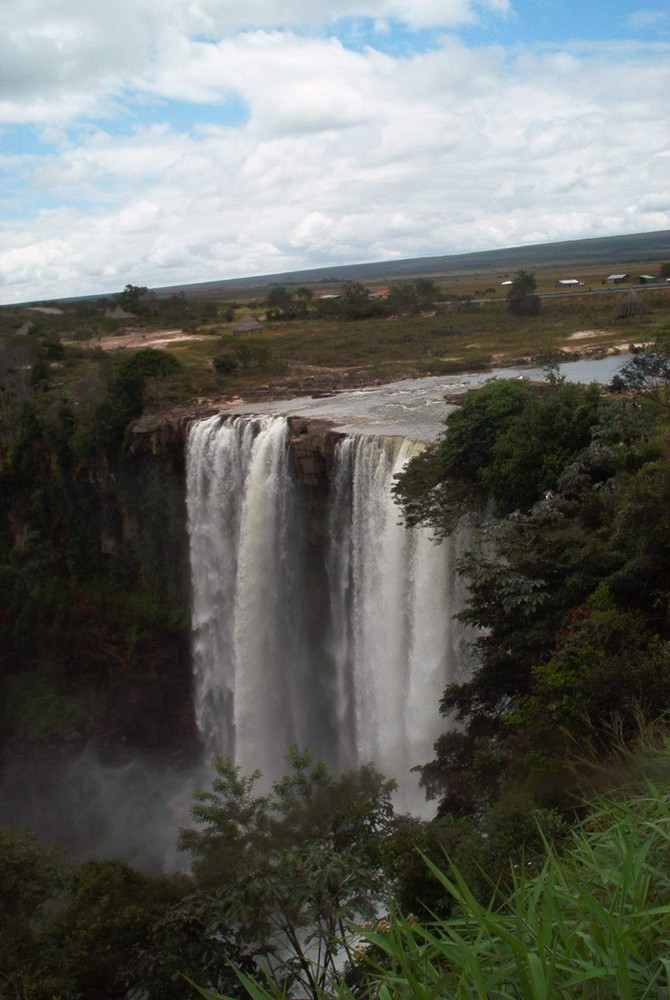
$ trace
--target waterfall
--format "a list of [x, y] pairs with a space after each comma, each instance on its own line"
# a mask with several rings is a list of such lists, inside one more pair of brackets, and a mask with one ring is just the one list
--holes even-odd
[[420, 446], [407, 440], [363, 435], [344, 437], [337, 447], [327, 506], [327, 538], [309, 539], [304, 501], [289, 462], [286, 421], [283, 417], [213, 418], [192, 425], [188, 445], [188, 520], [192, 565], [195, 702], [198, 723], [207, 753], [231, 754], [246, 772], [258, 768], [270, 780], [284, 771], [284, 755], [290, 743], [309, 747], [336, 772], [371, 761], [386, 775], [399, 781], [397, 807], [420, 812], [424, 797], [410, 768], [431, 758], [433, 741], [446, 726], [437, 709], [442, 691], [467, 665], [466, 635], [452, 617], [464, 600], [453, 565], [469, 541], [467, 532], [457, 533], [437, 547], [422, 530], [402, 528], [390, 491], [394, 478]]
[[464, 606], [464, 588], [454, 566], [471, 541], [468, 531], [461, 531], [437, 546], [423, 529], [408, 530], [400, 523], [400, 513], [391, 496], [392, 479], [423, 446], [409, 440], [361, 435], [344, 439], [338, 450], [330, 505], [328, 569], [331, 613], [329, 625], [338, 696], [337, 707], [345, 746], [339, 764], [349, 767], [372, 760], [382, 772], [398, 781], [397, 807], [419, 812], [424, 803], [416, 778], [409, 769], [432, 758], [432, 745], [447, 725], [439, 714], [439, 701], [447, 682], [461, 679], [469, 664], [468, 634], [452, 617]]
[[295, 510], [295, 491], [286, 458], [287, 422], [267, 417], [256, 420], [224, 422], [216, 418], [197, 424], [190, 432], [187, 477], [188, 517], [192, 569], [195, 697], [196, 720], [208, 753], [232, 755], [245, 770], [261, 769], [268, 777], [277, 777], [282, 752], [291, 741], [302, 744], [310, 737], [302, 725], [300, 671], [307, 654], [302, 638], [300, 602], [303, 598], [301, 544], [304, 534]]

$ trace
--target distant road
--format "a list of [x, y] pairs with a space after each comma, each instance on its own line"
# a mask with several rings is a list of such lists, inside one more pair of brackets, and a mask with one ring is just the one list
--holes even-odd
[[[541, 298], [564, 297], [571, 297], [587, 295], [596, 295], [618, 293], [625, 292], [633, 288], [638, 291], [665, 289], [670, 291], [670, 283], [666, 282], [641, 284], [632, 282], [617, 285], [597, 288], [587, 287], [583, 287], [579, 289], [563, 290], [536, 293]], [[471, 300], [477, 303], [481, 303], [502, 300], [489, 297], [481, 297]]]

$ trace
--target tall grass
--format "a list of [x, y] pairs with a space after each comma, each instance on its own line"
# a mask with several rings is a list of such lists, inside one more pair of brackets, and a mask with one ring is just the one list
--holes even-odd
[[534, 874], [518, 873], [510, 895], [486, 907], [478, 903], [457, 871], [447, 875], [429, 863], [434, 875], [459, 904], [461, 916], [431, 926], [393, 922], [390, 935], [376, 934], [370, 939], [387, 956], [392, 968], [378, 982], [378, 996], [429, 998], [446, 995], [460, 1000], [510, 998], [635, 998], [668, 996], [670, 965], [670, 801], [666, 791], [650, 786], [645, 794], [629, 799], [604, 801], [573, 835], [569, 848], [560, 854], [549, 848], [542, 868]]
[[[478, 902], [457, 870], [444, 871], [427, 862], [436, 879], [457, 902], [459, 916], [431, 923], [391, 918], [383, 930], [363, 931], [355, 988], [344, 982], [337, 995], [344, 998], [363, 996], [383, 1000], [454, 998], [458, 1000], [538, 1000], [547, 998], [580, 998], [584, 1000], [667, 998], [670, 994], [670, 789], [648, 782], [643, 790], [624, 798], [602, 797], [559, 852], [549, 847], [542, 867], [517, 870], [509, 894], [496, 894], [488, 907]], [[263, 1000], [282, 995], [270, 983], [267, 988], [241, 977], [251, 998]], [[212, 1000], [217, 994], [201, 992]]]

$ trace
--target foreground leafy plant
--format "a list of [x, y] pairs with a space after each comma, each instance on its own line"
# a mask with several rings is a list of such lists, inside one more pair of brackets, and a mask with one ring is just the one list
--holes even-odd
[[[667, 789], [650, 784], [628, 797], [603, 797], [573, 834], [565, 851], [559, 854], [548, 846], [546, 859], [539, 870], [518, 867], [510, 895], [495, 894], [489, 905], [479, 903], [458, 871], [451, 869], [448, 875], [428, 861], [432, 873], [459, 905], [458, 916], [428, 923], [392, 917], [384, 929], [362, 932], [366, 952], [357, 960], [361, 970], [369, 976], [366, 989], [355, 991], [342, 984], [335, 990], [318, 992], [319, 996], [431, 999], [450, 996], [459, 1000], [547, 1000], [559, 997], [592, 1000], [616, 997], [625, 1000], [667, 997], [670, 984], [670, 962], [667, 945], [670, 928], [670, 878], [667, 861], [670, 844], [670, 796]], [[274, 989], [267, 990], [246, 976], [239, 977], [250, 997], [260, 1000], [279, 995]], [[215, 1000], [218, 994], [200, 991], [203, 996]]]
[[26, 996], [26, 981], [30, 976], [39, 949], [36, 943], [36, 926], [47, 904], [56, 899], [67, 882], [68, 868], [63, 858], [57, 851], [41, 849], [32, 835], [15, 833], [0, 826], [0, 960], [0, 997], [12, 1000]]
[[387, 888], [382, 873], [381, 844], [394, 816], [390, 798], [394, 785], [367, 766], [334, 779], [321, 764], [313, 764], [309, 753], [293, 749], [288, 756], [291, 771], [273, 786], [268, 796], [257, 795], [254, 788], [261, 775], [243, 776], [230, 760], [216, 759], [212, 791], [197, 791], [192, 816], [197, 826], [181, 833], [180, 846], [194, 854], [193, 871], [198, 883], [198, 907], [211, 940], [217, 942], [221, 953], [209, 984], [218, 986], [217, 977], [232, 965], [251, 972], [266, 970], [280, 990], [297, 988], [302, 996], [314, 996], [334, 986], [344, 959], [352, 960], [353, 922], [371, 917], [386, 902]]

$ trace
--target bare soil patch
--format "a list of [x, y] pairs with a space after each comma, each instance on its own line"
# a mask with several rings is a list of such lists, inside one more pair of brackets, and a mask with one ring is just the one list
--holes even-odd
[[573, 341], [593, 338], [608, 333], [607, 331], [591, 330], [582, 330], [569, 335], [567, 338], [568, 341]]
[[190, 333], [185, 333], [182, 329], [160, 330], [126, 329], [122, 333], [106, 336], [96, 341], [96, 345], [106, 351], [140, 349], [144, 347], [160, 347], [183, 341], [190, 341], [207, 339], [206, 335]]

